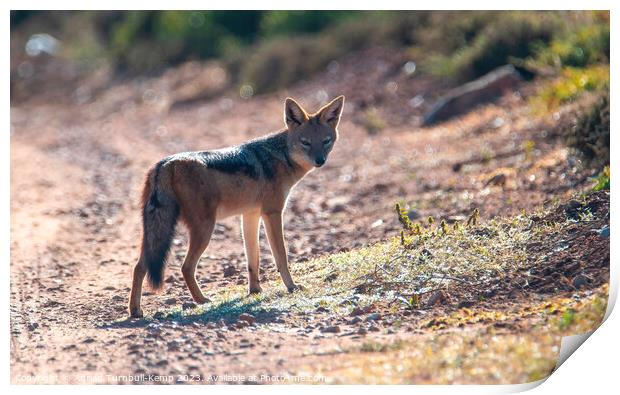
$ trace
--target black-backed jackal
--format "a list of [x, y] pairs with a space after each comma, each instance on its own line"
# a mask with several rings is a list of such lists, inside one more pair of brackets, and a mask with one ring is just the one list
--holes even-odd
[[282, 213], [291, 190], [308, 172], [324, 164], [338, 136], [337, 128], [344, 105], [344, 96], [340, 96], [313, 114], [308, 114], [294, 99], [286, 98], [284, 116], [286, 128], [282, 131], [234, 147], [218, 150], [183, 153], [167, 157], [156, 164], [148, 173], [142, 195], [143, 235], [140, 257], [134, 269], [128, 312], [133, 318], [144, 315], [140, 305], [143, 280], [147, 274], [153, 289], [161, 289], [164, 268], [177, 222], [181, 219], [189, 230], [189, 248], [182, 267], [182, 274], [193, 299], [201, 304], [207, 301], [195, 279], [195, 272], [198, 261], [208, 244], [217, 220], [236, 215], [242, 215], [242, 231], [247, 261], [250, 293], [262, 292], [259, 283], [259, 225], [262, 218], [276, 265], [286, 287], [291, 292], [298, 288], [289, 274], [287, 252], [283, 232]]

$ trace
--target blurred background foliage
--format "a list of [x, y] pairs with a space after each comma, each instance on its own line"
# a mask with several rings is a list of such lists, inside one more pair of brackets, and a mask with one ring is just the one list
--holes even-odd
[[353, 51], [376, 45], [401, 47], [414, 57], [421, 58], [420, 71], [458, 83], [478, 77], [503, 64], [510, 63], [532, 69], [559, 68], [566, 66], [582, 68], [592, 64], [609, 61], [609, 12], [532, 12], [470, 11], [448, 12], [418, 11], [68, 11], [39, 12], [32, 11], [11, 11], [11, 36], [21, 34], [24, 40], [31, 35], [44, 32], [58, 39], [63, 45], [60, 54], [86, 66], [108, 63], [117, 76], [151, 75], [163, 72], [167, 68], [189, 60], [218, 59], [227, 68], [234, 83], [251, 85], [256, 93], [268, 92], [293, 83], [325, 69], [329, 62]]
[[[38, 98], [49, 101], [51, 91], [55, 98], [69, 97], [77, 104], [83, 103], [112, 85], [129, 81], [133, 83], [163, 75], [165, 83], [176, 90], [175, 103], [185, 103], [221, 96], [225, 90], [235, 92], [245, 99], [291, 86], [338, 66], [338, 62], [346, 57], [363, 56], [361, 50], [379, 47], [392, 49], [400, 56], [393, 63], [410, 78], [422, 75], [434, 81], [443, 91], [480, 77], [502, 65], [512, 64], [527, 78], [538, 78], [527, 98], [535, 115], [551, 114], [560, 107], [581, 100], [577, 116], [564, 132], [568, 144], [599, 168], [609, 163], [608, 93], [609, 89], [610, 31], [608, 11], [11, 11], [11, 101]], [[385, 120], [371, 102], [363, 110], [361, 121], [370, 134], [385, 128]]]

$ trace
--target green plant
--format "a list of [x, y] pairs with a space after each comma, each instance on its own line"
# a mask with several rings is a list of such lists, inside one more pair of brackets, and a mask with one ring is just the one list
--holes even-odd
[[360, 348], [360, 351], [365, 352], [382, 352], [398, 350], [403, 347], [405, 343], [402, 341], [395, 341], [397, 342], [386, 344], [378, 342], [364, 342]]
[[386, 123], [379, 113], [379, 111], [375, 107], [371, 107], [366, 109], [363, 114], [362, 123], [364, 127], [369, 134], [376, 134], [382, 130], [386, 127]]
[[408, 299], [401, 296], [399, 298], [407, 307], [408, 309], [412, 309], [417, 308], [420, 306], [420, 302], [419, 295], [415, 294], [408, 298]]
[[573, 309], [567, 309], [562, 315], [559, 326], [561, 330], [564, 330], [571, 326], [571, 325], [574, 321], [575, 317], [575, 310]]
[[395, 203], [395, 208], [399, 221], [405, 230], [409, 232], [413, 230], [413, 224], [408, 215], [408, 214], [407, 210], [403, 208], [400, 204], [401, 203]]
[[480, 213], [478, 208], [475, 208], [470, 216], [468, 217], [467, 224], [468, 227], [472, 226], [476, 226], [479, 223]]
[[604, 168], [595, 179], [596, 183], [592, 189], [594, 191], [605, 190], [609, 190], [610, 188], [610, 168], [609, 166], [605, 166]]
[[530, 105], [534, 108], [535, 112], [540, 112], [545, 113], [563, 104], [575, 99], [586, 92], [590, 92], [603, 91], [609, 88], [609, 65], [595, 65], [584, 68], [576, 68], [568, 67], [562, 70], [561, 74], [554, 80], [541, 86], [536, 94], [529, 99]]
[[534, 150], [536, 145], [534, 141], [532, 140], [526, 140], [522, 145], [523, 150], [525, 154], [525, 156], [527, 160], [531, 160], [533, 156]]
[[609, 92], [605, 91], [593, 104], [582, 110], [576, 120], [570, 124], [566, 131], [566, 144], [584, 160], [586, 164], [596, 167], [601, 168], [609, 164], [610, 152], [610, 119]]

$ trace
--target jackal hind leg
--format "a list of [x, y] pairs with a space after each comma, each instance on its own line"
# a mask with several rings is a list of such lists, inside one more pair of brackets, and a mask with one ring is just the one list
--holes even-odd
[[207, 247], [209, 243], [215, 224], [215, 217], [207, 220], [206, 225], [204, 222], [201, 227], [190, 225], [189, 248], [182, 266], [182, 273], [187, 286], [195, 302], [201, 304], [208, 302], [208, 300], [203, 294], [196, 280], [195, 275], [196, 268], [200, 257]]
[[143, 317], [143, 311], [141, 308], [141, 300], [142, 288], [143, 282], [147, 272], [146, 266], [141, 256], [134, 268], [132, 286], [129, 301], [129, 311], [130, 317], [134, 318], [138, 318]]

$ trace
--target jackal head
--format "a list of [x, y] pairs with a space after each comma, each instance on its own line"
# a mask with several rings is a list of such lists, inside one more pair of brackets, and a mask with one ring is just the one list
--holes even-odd
[[306, 168], [320, 167], [324, 165], [338, 137], [337, 127], [342, 113], [345, 96], [339, 96], [324, 106], [314, 114], [308, 114], [293, 98], [287, 98], [285, 104], [284, 119], [289, 133], [288, 140], [289, 153], [293, 161]]

